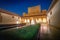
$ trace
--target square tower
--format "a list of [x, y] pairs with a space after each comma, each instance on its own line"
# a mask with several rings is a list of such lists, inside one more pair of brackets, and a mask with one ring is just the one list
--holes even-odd
[[38, 6], [30, 7], [28, 9], [28, 14], [40, 14], [41, 13], [41, 9], [39, 4]]

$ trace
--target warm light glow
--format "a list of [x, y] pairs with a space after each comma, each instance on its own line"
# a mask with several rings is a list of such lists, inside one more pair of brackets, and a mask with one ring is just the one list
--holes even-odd
[[40, 19], [37, 20], [36, 18], [36, 21], [38, 23], [42, 22], [42, 21], [41, 17]]
[[21, 23], [21, 18], [19, 18], [19, 23]]
[[17, 20], [17, 25], [19, 23]]
[[50, 33], [50, 30], [48, 26], [46, 25], [48, 24], [41, 24], [40, 33]]
[[42, 19], [40, 17], [39, 22], [42, 22]]
[[20, 20], [21, 22], [21, 17]]
[[25, 20], [25, 24], [27, 22], [26, 18]]
[[44, 26], [43, 29], [46, 30], [48, 29], [47, 26]]
[[46, 22], [47, 21], [46, 18], [43, 18], [43, 22]]
[[48, 27], [46, 26], [41, 26], [41, 33], [47, 33], [48, 31]]
[[35, 24], [34, 20], [31, 20], [31, 24]]
[[39, 23], [40, 23], [40, 21], [36, 19], [36, 22]]
[[30, 22], [29, 18], [27, 21], [28, 22]]

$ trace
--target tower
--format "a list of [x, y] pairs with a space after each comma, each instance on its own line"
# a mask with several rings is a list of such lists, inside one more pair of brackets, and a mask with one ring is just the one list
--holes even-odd
[[33, 15], [37, 15], [38, 13], [38, 16], [41, 12], [41, 10], [40, 5], [36, 6], [30, 7], [28, 9], [28, 14]]

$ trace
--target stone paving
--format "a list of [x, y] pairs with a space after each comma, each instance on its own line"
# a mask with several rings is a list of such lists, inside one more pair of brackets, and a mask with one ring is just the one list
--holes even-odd
[[60, 40], [60, 30], [58, 29], [53, 26], [46, 24], [41, 24], [40, 31], [40, 40]]

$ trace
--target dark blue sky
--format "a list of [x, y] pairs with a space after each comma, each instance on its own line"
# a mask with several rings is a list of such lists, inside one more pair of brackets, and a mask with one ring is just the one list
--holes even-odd
[[37, 6], [35, 5], [40, 5], [41, 6], [41, 10], [46, 9], [47, 11], [49, 7], [52, 1], [53, 0], [0, 0], [0, 8], [5, 9], [3, 10], [8, 10], [8, 11], [16, 13], [20, 15], [22, 15], [23, 12], [28, 12], [28, 7]]

